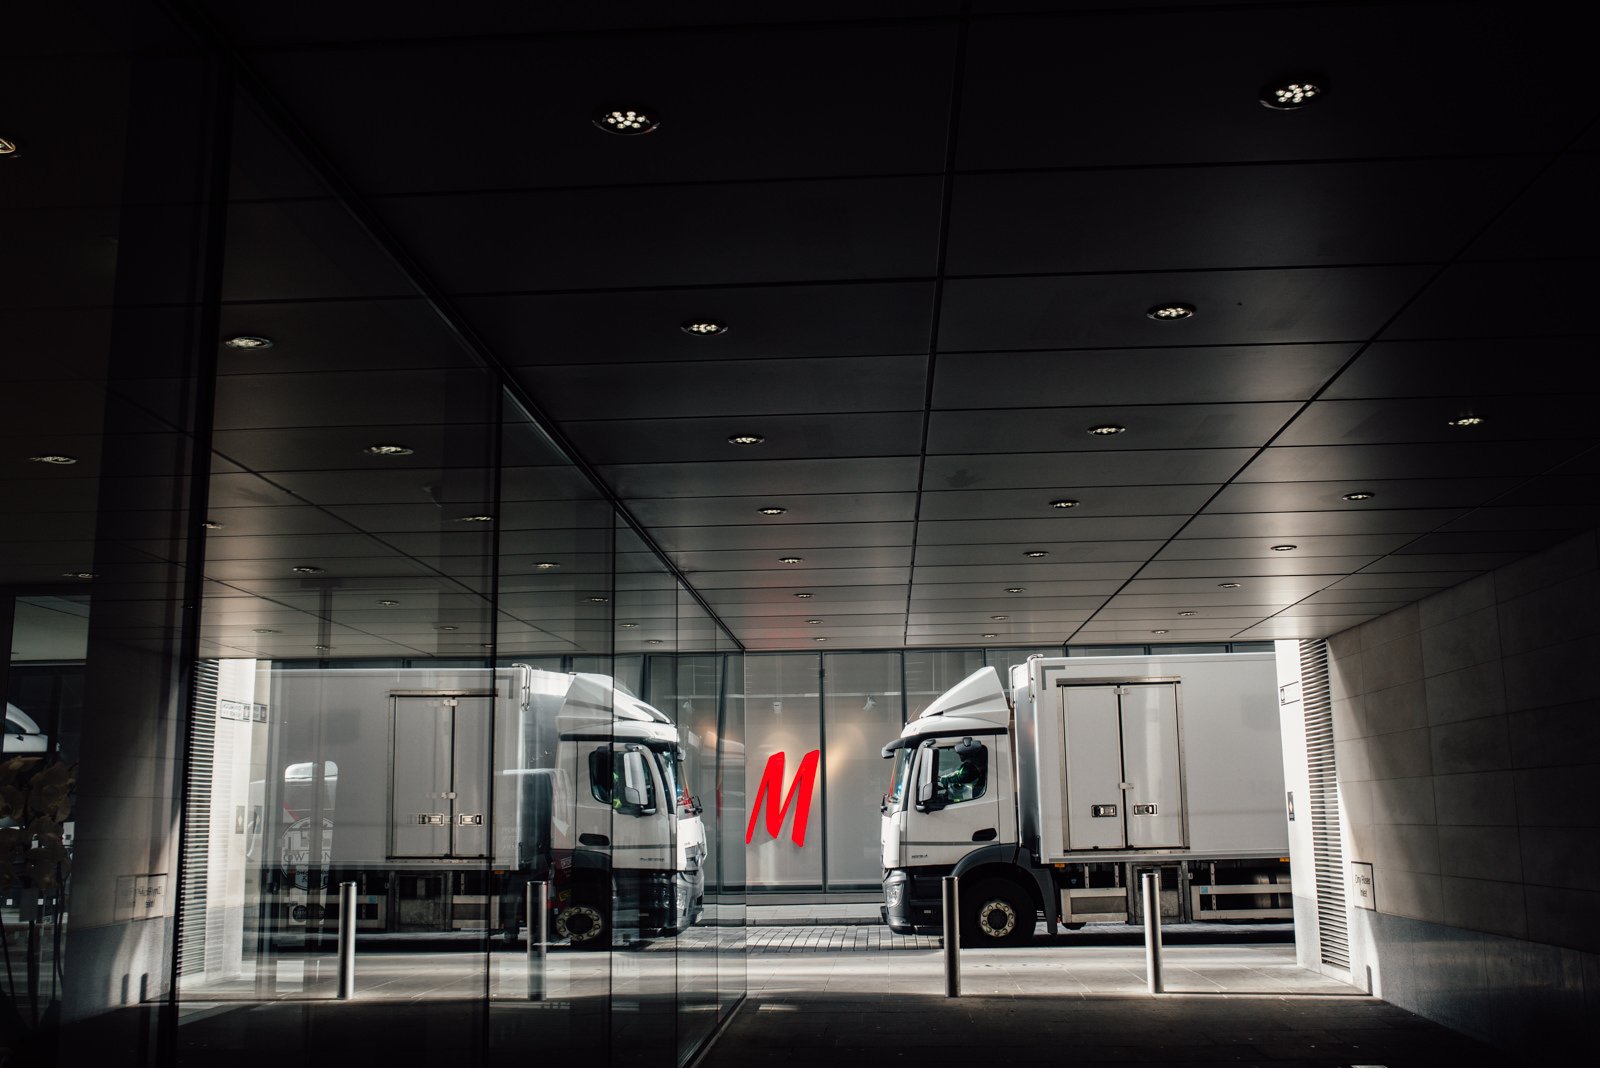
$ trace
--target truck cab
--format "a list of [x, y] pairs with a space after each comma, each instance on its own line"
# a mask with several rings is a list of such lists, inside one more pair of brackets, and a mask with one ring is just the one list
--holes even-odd
[[1033, 932], [1041, 901], [1018, 857], [1015, 755], [1011, 738], [1011, 707], [993, 669], [984, 669], [942, 695], [882, 751], [892, 761], [889, 790], [882, 804], [881, 838], [885, 893], [884, 920], [897, 933], [937, 933], [941, 930], [940, 882], [947, 874], [961, 877], [970, 895], [982, 895], [983, 902], [973, 902], [972, 925], [991, 932], [981, 937], [1008, 942], [1022, 941]]

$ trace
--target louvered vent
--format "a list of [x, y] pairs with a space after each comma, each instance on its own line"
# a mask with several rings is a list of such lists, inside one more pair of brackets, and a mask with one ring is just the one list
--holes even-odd
[[179, 975], [196, 974], [205, 970], [208, 887], [208, 861], [211, 833], [211, 803], [214, 772], [219, 674], [218, 661], [202, 659], [197, 665], [189, 744], [187, 794], [184, 816], [186, 830], [181, 872], [182, 899], [180, 903], [176, 935]]
[[1326, 641], [1308, 640], [1300, 642], [1300, 672], [1310, 790], [1309, 804], [1312, 827], [1318, 927], [1322, 963], [1349, 970], [1349, 939], [1346, 912], [1344, 865], [1341, 840], [1331, 695]]

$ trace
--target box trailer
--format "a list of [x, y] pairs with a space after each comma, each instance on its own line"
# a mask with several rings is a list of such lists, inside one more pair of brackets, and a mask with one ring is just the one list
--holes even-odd
[[1264, 653], [1159, 655], [1144, 657], [1035, 657], [1013, 668], [1009, 695], [993, 667], [982, 668], [945, 693], [882, 750], [894, 762], [881, 813], [886, 923], [897, 933], [937, 933], [941, 928], [940, 879], [958, 876], [964, 940], [1002, 945], [1031, 939], [1041, 916], [1050, 931], [1096, 921], [1126, 921], [1139, 914], [1136, 872], [1155, 868], [1161, 876], [1163, 914], [1196, 919], [1289, 918], [1286, 823], [1273, 656]]
[[335, 919], [337, 882], [357, 881], [358, 929], [369, 931], [499, 930], [513, 938], [524, 913], [523, 888], [534, 880], [549, 885], [552, 931], [578, 948], [609, 947], [616, 928], [650, 934], [675, 931], [694, 922], [702, 910], [706, 840], [698, 802], [686, 792], [678, 730], [666, 716], [601, 675], [554, 672], [518, 665], [493, 669], [293, 669], [272, 671], [264, 765], [252, 787], [251, 859], [261, 872], [257, 927], [265, 934], [315, 931]]

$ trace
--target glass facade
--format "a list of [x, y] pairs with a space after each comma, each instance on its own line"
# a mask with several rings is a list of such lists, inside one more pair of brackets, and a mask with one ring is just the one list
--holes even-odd
[[[0, 1056], [75, 1063], [120, 1047], [133, 1063], [254, 1063], [258, 1055], [320, 1059], [357, 1048], [486, 1065], [556, 1057], [591, 1063], [687, 1063], [745, 995], [744, 684], [740, 647], [536, 414], [536, 404], [485, 356], [270, 107], [229, 80], [216, 56], [153, 7], [109, 16], [100, 42], [93, 13], [62, 18], [83, 56], [7, 66], [37, 103], [9, 115], [26, 168], [0, 161], [0, 193], [24, 210], [18, 239], [53, 256], [6, 275], [0, 294], [9, 326], [6, 488], [54, 509], [4, 529], [8, 574], [0, 626], [12, 639], [0, 676], [8, 700], [0, 778]], [[72, 131], [72, 151], [35, 152], [45, 129]], [[70, 426], [30, 418], [75, 395]], [[346, 999], [362, 1005], [362, 1018], [325, 1011]]]

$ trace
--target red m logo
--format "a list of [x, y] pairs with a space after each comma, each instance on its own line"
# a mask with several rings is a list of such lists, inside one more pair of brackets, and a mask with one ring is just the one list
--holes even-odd
[[803, 757], [787, 794], [780, 805], [778, 799], [782, 791], [785, 766], [785, 754], [780, 751], [770, 757], [763, 771], [751, 808], [751, 814], [746, 836], [746, 844], [752, 842], [764, 798], [766, 803], [766, 829], [770, 837], [777, 839], [791, 803], [798, 799], [793, 825], [792, 840], [798, 846], [803, 846], [820, 754], [820, 750], [812, 750]]

